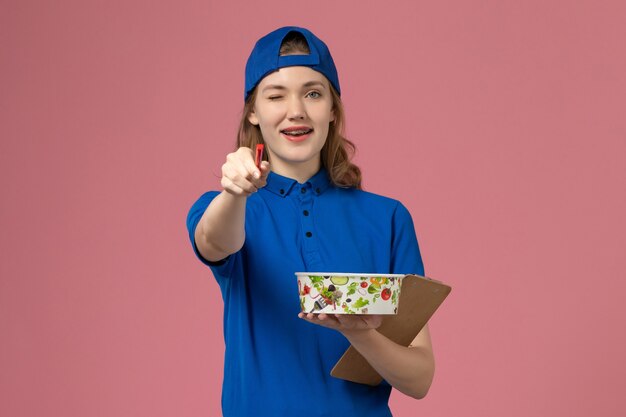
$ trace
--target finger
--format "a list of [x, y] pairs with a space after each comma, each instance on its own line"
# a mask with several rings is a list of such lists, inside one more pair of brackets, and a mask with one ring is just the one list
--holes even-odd
[[340, 325], [340, 323], [335, 316], [328, 314], [324, 313], [322, 313], [318, 315], [318, 319], [323, 322], [327, 325], [331, 325], [331, 324], [335, 326]]
[[267, 161], [263, 161], [260, 166], [261, 176], [258, 181], [258, 186], [261, 187], [265, 186], [267, 182], [267, 179], [271, 171], [271, 167], [269, 162]]
[[378, 327], [382, 322], [384, 318], [384, 316], [380, 315], [363, 315], [362, 317], [364, 321], [368, 323], [368, 325]]
[[247, 179], [258, 178], [260, 177], [261, 173], [255, 164], [254, 159], [254, 154], [253, 150], [247, 147], [240, 147], [237, 151], [228, 155], [227, 160], [229, 162], [235, 167], [241, 176]]
[[257, 188], [249, 183], [246, 182], [242, 183], [236, 183], [229, 178], [225, 176], [223, 177], [221, 182], [224, 189], [237, 195], [243, 195], [248, 196], [253, 193], [257, 191]]
[[312, 322], [319, 324], [320, 324], [321, 321], [323, 321], [322, 316], [325, 314], [321, 313], [308, 313], [307, 315], [307, 319]]
[[253, 183], [257, 189], [259, 189], [264, 188], [267, 184], [267, 180], [262, 178], [261, 179], [253, 181]]
[[302, 312], [298, 314], [298, 317], [306, 321], [314, 324], [318, 324], [318, 321], [316, 317], [317, 315], [315, 314]]
[[240, 196], [243, 195], [248, 195], [248, 193], [244, 190], [235, 184], [229, 179], [227, 177], [223, 177], [221, 181], [221, 184], [225, 191], [226, 191], [231, 194]]
[[353, 318], [348, 316], [342, 315], [335, 315], [336, 318], [339, 324], [344, 327], [350, 329], [354, 327], [354, 322]]
[[357, 326], [365, 328], [370, 327], [371, 323], [371, 321], [376, 318], [375, 317], [371, 315], [365, 315], [357, 314], [356, 316], [355, 314], [356, 324]]
[[238, 169], [232, 164], [227, 163], [223, 167], [223, 175], [227, 178], [233, 183], [248, 193], [251, 194], [257, 191], [257, 187], [251, 182], [246, 178], [246, 174], [245, 170]]
[[248, 180], [252, 180], [259, 177], [254, 177], [256, 172], [260, 178], [260, 173], [253, 160], [250, 155], [244, 155], [242, 159], [239, 159], [234, 162], [233, 166], [236, 170], [240, 176]]
[[262, 174], [260, 170], [256, 165], [254, 159], [254, 155], [251, 149], [249, 154], [247, 151], [242, 157], [241, 161], [244, 169], [245, 169], [246, 175], [249, 178], [259, 179]]
[[267, 177], [269, 174], [271, 170], [271, 167], [269, 162], [267, 161], [262, 161], [260, 165], [261, 177]]
[[253, 179], [252, 181], [255, 186], [260, 189], [261, 188], [265, 187], [267, 184], [267, 179], [269, 175], [270, 171], [271, 172], [269, 164], [267, 161], [263, 161], [260, 168], [261, 173], [261, 177], [257, 179]]

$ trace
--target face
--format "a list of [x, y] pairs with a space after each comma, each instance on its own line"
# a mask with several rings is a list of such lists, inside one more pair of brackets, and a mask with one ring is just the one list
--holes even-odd
[[253, 110], [248, 117], [249, 122], [260, 127], [273, 170], [279, 173], [291, 173], [295, 170], [304, 170], [313, 174], [320, 168], [320, 152], [326, 141], [329, 130], [329, 123], [335, 119], [332, 109], [332, 99], [329, 82], [322, 74], [308, 67], [300, 66], [282, 68], [263, 78], [257, 87], [257, 93]]

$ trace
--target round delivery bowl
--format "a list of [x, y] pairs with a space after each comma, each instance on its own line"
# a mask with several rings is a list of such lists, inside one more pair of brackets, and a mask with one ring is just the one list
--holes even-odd
[[404, 274], [347, 273], [309, 272], [296, 272], [301, 309], [305, 313], [393, 315], [398, 312], [401, 285]]

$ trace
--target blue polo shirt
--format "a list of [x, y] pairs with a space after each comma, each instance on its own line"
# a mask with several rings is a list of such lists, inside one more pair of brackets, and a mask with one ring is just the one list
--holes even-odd
[[246, 208], [245, 241], [242, 249], [219, 262], [210, 262], [202, 258], [195, 245], [194, 231], [207, 206], [220, 193], [216, 191], [204, 193], [191, 207], [187, 219], [187, 226], [191, 243], [198, 258], [211, 269], [219, 285], [224, 303], [223, 323], [226, 351], [222, 398], [223, 415], [248, 417], [305, 416], [381, 417], [391, 415], [388, 404], [391, 387], [385, 382], [375, 387], [349, 382], [329, 376], [331, 369], [350, 345], [340, 332], [309, 323], [297, 317], [300, 310], [296, 271], [425, 274], [411, 216], [407, 209], [398, 201], [354, 188], [340, 188], [332, 185], [324, 168], [318, 173], [304, 183], [271, 172], [265, 187], [248, 197]]

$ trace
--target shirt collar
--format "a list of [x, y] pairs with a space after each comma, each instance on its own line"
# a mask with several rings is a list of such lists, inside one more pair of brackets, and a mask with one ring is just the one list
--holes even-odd
[[299, 184], [297, 180], [280, 175], [272, 171], [269, 173], [266, 186], [263, 188], [279, 196], [284, 197], [290, 194], [294, 188], [309, 188], [317, 195], [322, 194], [330, 185], [330, 181], [326, 169], [322, 167], [317, 173], [303, 184]]

